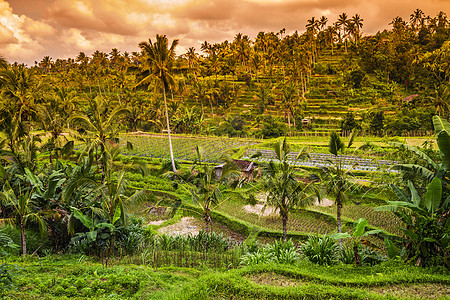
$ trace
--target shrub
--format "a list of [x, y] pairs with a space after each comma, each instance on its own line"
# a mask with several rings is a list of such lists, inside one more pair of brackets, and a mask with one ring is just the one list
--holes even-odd
[[275, 138], [286, 135], [287, 129], [286, 124], [269, 115], [265, 116], [262, 125], [261, 129], [260, 129], [255, 132], [255, 136], [257, 137], [270, 138]]
[[241, 264], [246, 265], [253, 265], [263, 263], [268, 263], [270, 262], [282, 264], [294, 264], [299, 260], [300, 256], [292, 240], [291, 239], [285, 242], [281, 241], [276, 241], [272, 244], [266, 246], [261, 249], [256, 249], [256, 252], [254, 247], [249, 247], [249, 252], [245, 253], [241, 258]]
[[321, 265], [331, 265], [335, 264], [338, 258], [338, 247], [334, 239], [328, 236], [324, 235], [322, 236], [310, 236], [305, 244], [302, 245], [301, 249], [304, 256], [308, 258], [312, 262]]

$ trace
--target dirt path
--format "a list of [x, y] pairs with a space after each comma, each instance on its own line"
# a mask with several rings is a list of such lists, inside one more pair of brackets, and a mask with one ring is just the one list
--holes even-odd
[[199, 231], [203, 229], [199, 221], [192, 217], [183, 217], [178, 223], [161, 228], [157, 231], [160, 233], [174, 236], [175, 235], [180, 235], [184, 236], [191, 235], [198, 235]]

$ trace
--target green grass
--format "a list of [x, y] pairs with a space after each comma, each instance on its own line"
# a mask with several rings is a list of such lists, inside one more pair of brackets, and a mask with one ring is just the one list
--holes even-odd
[[48, 256], [40, 259], [34, 257], [10, 259], [9, 263], [16, 265], [15, 288], [4, 295], [8, 299], [184, 299], [415, 299], [447, 299], [450, 292], [450, 272], [442, 269], [426, 269], [407, 265], [397, 261], [389, 261], [373, 267], [362, 267], [356, 268], [350, 265], [337, 265], [329, 267], [322, 267], [303, 260], [294, 265], [258, 265], [229, 270], [225, 269], [213, 269], [205, 267], [193, 268], [178, 268], [172, 267], [153, 269], [147, 266], [139, 266], [131, 264], [123, 264], [119, 261], [106, 267], [100, 263], [84, 257], [66, 256]]

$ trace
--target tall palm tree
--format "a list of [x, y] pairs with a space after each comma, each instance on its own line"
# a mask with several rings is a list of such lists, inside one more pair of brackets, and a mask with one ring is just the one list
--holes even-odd
[[324, 29], [328, 21], [327, 17], [323, 16], [322, 15], [318, 22], [320, 28], [318, 29], [322, 30]]
[[416, 32], [420, 30], [421, 25], [423, 25], [424, 21], [425, 14], [424, 13], [421, 9], [417, 8], [410, 16], [410, 25], [414, 32], [415, 30]]
[[[338, 25], [339, 33], [339, 41], [342, 42], [342, 40], [345, 36], [346, 30], [347, 28], [348, 16], [346, 13], [342, 13], [339, 17], [336, 23], [337, 27]], [[341, 31], [342, 29], [342, 33], [341, 35]]]
[[[273, 206], [278, 210], [282, 219], [283, 233], [283, 240], [286, 241], [287, 237], [287, 226], [290, 210], [295, 207], [305, 207], [313, 204], [319, 193], [314, 188], [313, 183], [304, 183], [296, 178], [294, 166], [290, 164], [288, 160], [289, 148], [286, 138], [279, 140], [274, 144], [274, 150], [278, 161], [272, 160], [266, 165], [264, 172], [264, 188], [268, 193], [264, 210], [267, 205]], [[307, 154], [302, 150], [298, 154], [296, 159], [304, 158]]]
[[6, 134], [8, 140], [9, 148], [15, 157], [18, 150], [18, 145], [23, 137], [28, 133], [31, 127], [31, 123], [35, 120], [36, 114], [36, 104], [41, 101], [45, 84], [41, 81], [37, 81], [33, 71], [23, 66], [18, 66], [6, 69], [0, 71], [0, 86], [2, 87], [0, 101], [0, 130]]
[[360, 37], [360, 30], [363, 26], [363, 23], [361, 22], [365, 21], [358, 15], [360, 14], [354, 14], [356, 15], [352, 17], [350, 21], [352, 24], [355, 30], [355, 35], [354, 33], [355, 40], [356, 45]]
[[336, 41], [337, 30], [335, 26], [328, 26], [325, 30], [325, 37], [326, 41], [330, 44], [332, 52], [332, 55], [334, 55], [333, 53], [334, 45], [335, 39]]
[[174, 78], [172, 74], [172, 67], [175, 57], [175, 49], [178, 44], [178, 39], [173, 40], [169, 49], [169, 43], [166, 35], [157, 35], [154, 44], [149, 38], [149, 42], [141, 42], [139, 45], [142, 51], [144, 61], [142, 73], [144, 77], [137, 85], [146, 84], [155, 79], [160, 83], [163, 95], [169, 144], [170, 155], [171, 159], [173, 172], [176, 174], [177, 172], [175, 164], [172, 145], [168, 111], [167, 106], [166, 93], [174, 83]]
[[50, 133], [51, 137], [47, 143], [47, 147], [49, 151], [49, 158], [52, 163], [52, 154], [53, 150], [62, 149], [62, 143], [61, 139], [63, 131], [66, 127], [67, 121], [72, 115], [75, 110], [74, 98], [75, 100], [74, 91], [70, 92], [62, 86], [56, 86], [50, 98], [43, 103], [37, 106], [39, 122], [41, 128]]
[[53, 66], [53, 62], [51, 60], [52, 58], [48, 56], [46, 56], [41, 60], [43, 61], [39, 62], [39, 66], [43, 69], [45, 73], [48, 73], [52, 67]]
[[[335, 200], [337, 211], [337, 225], [338, 233], [342, 232], [341, 218], [343, 205], [347, 197], [347, 191], [354, 185], [349, 181], [349, 177], [353, 174], [351, 173], [353, 166], [347, 169], [342, 158], [339, 154], [343, 154], [346, 148], [350, 148], [356, 135], [355, 130], [350, 135], [347, 147], [344, 144], [337, 133], [333, 131], [330, 135], [328, 151], [333, 155], [333, 160], [330, 161], [331, 165], [322, 167], [321, 173], [322, 171], [323, 180], [327, 193], [335, 196]], [[339, 239], [339, 244], [342, 248], [342, 239]]]

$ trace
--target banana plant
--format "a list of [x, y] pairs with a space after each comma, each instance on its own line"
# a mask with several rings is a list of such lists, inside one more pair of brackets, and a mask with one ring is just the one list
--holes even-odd
[[450, 171], [450, 124], [445, 120], [438, 116], [433, 116], [433, 123], [436, 135], [437, 144], [438, 144], [441, 162], [436, 162], [426, 154], [417, 148], [416, 147], [398, 143], [390, 143], [394, 146], [408, 151], [418, 156], [426, 165], [426, 166], [408, 163], [398, 164], [392, 168], [398, 170], [411, 172], [420, 175], [430, 181], [435, 177], [439, 178], [442, 182], [448, 186], [450, 182], [448, 175]]
[[335, 239], [339, 239], [352, 238], [352, 245], [354, 256], [354, 262], [355, 266], [359, 266], [361, 262], [361, 258], [359, 253], [359, 249], [363, 238], [372, 235], [385, 232], [382, 230], [375, 230], [365, 231], [368, 224], [368, 221], [363, 218], [359, 218], [356, 223], [352, 234], [346, 233], [348, 232], [342, 233], [337, 233], [331, 236], [331, 237]]
[[450, 249], [449, 243], [450, 239], [450, 222], [447, 216], [450, 206], [450, 194], [444, 201], [443, 196], [443, 188], [441, 180], [436, 177], [428, 184], [425, 195], [421, 197], [413, 184], [409, 180], [408, 185], [411, 196], [406, 193], [395, 185], [390, 185], [399, 201], [388, 201], [387, 205], [374, 208], [377, 211], [391, 211], [401, 219], [406, 226], [401, 229], [409, 241], [406, 249], [413, 258], [417, 259], [417, 264], [420, 264], [423, 260], [427, 261], [434, 256], [441, 256], [447, 261]]
[[[78, 233], [77, 236], [82, 238], [86, 237], [87, 241], [94, 242], [97, 240], [98, 234], [102, 229], [109, 228], [112, 235], [115, 229], [114, 223], [120, 218], [121, 212], [118, 206], [114, 216], [113, 223], [100, 222], [96, 222], [94, 218], [91, 218], [83, 214], [78, 208], [72, 207], [72, 210], [75, 218], [79, 220], [83, 225], [89, 229], [89, 231], [85, 233]], [[101, 237], [104, 239], [109, 238], [109, 235]]]
[[404, 191], [395, 185], [390, 186], [397, 198], [397, 201], [388, 201], [387, 205], [375, 208], [375, 210], [382, 211], [390, 211], [397, 215], [406, 225], [402, 230], [409, 241], [405, 248], [412, 259], [417, 259], [417, 264], [425, 263], [425, 265], [433, 259], [438, 259], [440, 256], [448, 266], [449, 265], [450, 249], [449, 243], [450, 239], [450, 224], [449, 217], [450, 200], [449, 189], [450, 181], [449, 177], [450, 167], [450, 124], [445, 120], [438, 116], [434, 116], [433, 120], [440, 157], [440, 162], [436, 162], [419, 150], [413, 147], [402, 145], [400, 146], [415, 153], [427, 163], [427, 167], [411, 164], [403, 164], [395, 166], [397, 169], [412, 171], [424, 176], [429, 182], [426, 188], [426, 192], [420, 196], [418, 191], [412, 182], [408, 181], [409, 195]]

